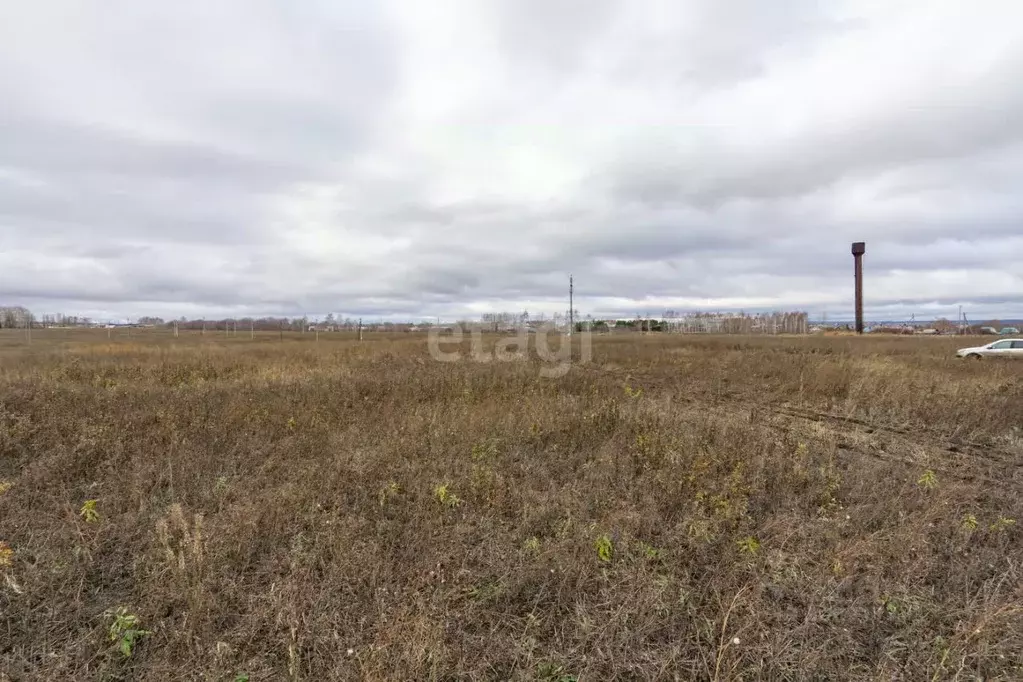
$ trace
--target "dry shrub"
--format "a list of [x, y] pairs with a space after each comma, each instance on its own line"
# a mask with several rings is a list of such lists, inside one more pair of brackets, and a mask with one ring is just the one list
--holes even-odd
[[[433, 362], [422, 336], [292, 335], [286, 338], [140, 334], [122, 340], [85, 332], [51, 339], [0, 338], [0, 539], [11, 551], [0, 582], [0, 670], [13, 679], [351, 679], [1008, 679], [1022, 677], [1021, 551], [1020, 365], [950, 360], [955, 339], [782, 338], [615, 336], [595, 340], [593, 360], [556, 379], [540, 377], [536, 360], [491, 364]], [[151, 633], [124, 661], [109, 658], [104, 612], [125, 605]], [[99, 519], [88, 522], [77, 511], [94, 498]]]

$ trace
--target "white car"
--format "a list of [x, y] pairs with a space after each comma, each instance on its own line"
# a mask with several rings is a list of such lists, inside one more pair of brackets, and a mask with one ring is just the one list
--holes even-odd
[[966, 358], [979, 359], [985, 357], [1002, 357], [1023, 358], [1023, 340], [1017, 339], [1001, 339], [990, 343], [983, 346], [959, 349], [956, 353], [957, 357]]

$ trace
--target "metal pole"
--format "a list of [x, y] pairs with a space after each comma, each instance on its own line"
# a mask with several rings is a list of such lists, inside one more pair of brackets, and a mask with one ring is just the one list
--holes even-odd
[[856, 329], [857, 334], [862, 334], [864, 329], [863, 318], [862, 256], [865, 252], [865, 242], [856, 242], [852, 244], [852, 254], [854, 258], [855, 298], [855, 307]]
[[569, 319], [569, 337], [574, 333], [574, 286], [573, 277], [570, 273], [570, 285], [569, 292], [570, 296]]

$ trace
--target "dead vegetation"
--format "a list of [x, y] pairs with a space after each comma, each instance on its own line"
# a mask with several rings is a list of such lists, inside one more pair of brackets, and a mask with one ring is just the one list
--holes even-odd
[[804, 680], [1006, 680], [1023, 678], [1023, 540], [1016, 520], [1023, 516], [1023, 363], [956, 361], [956, 339], [611, 337], [595, 340], [592, 361], [560, 378], [542, 378], [537, 362], [432, 362], [424, 337], [398, 335], [358, 341], [343, 336], [167, 337], [80, 332], [49, 338], [0, 337], [0, 679], [419, 680]]

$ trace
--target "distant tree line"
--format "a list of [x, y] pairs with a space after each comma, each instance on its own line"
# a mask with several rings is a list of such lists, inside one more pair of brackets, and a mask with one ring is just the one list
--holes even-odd
[[588, 320], [574, 324], [577, 332], [587, 330], [597, 332], [605, 332], [614, 329], [620, 331], [639, 331], [660, 332], [664, 331], [664, 324], [662, 320], [652, 319], [637, 318], [633, 319], [619, 319], [607, 321], [603, 320]]
[[[311, 320], [308, 316], [294, 317], [227, 317], [210, 319], [181, 317], [171, 321], [157, 316], [142, 316], [130, 326], [169, 328], [176, 327], [181, 330], [238, 331], [354, 331], [361, 327], [369, 331], [409, 331], [424, 330], [434, 326], [434, 322], [375, 322], [363, 324], [358, 318], [336, 316], [332, 313], [319, 320]], [[758, 321], [773, 317], [781, 320], [779, 328], [785, 330], [806, 317], [806, 313], [775, 313], [771, 315], [749, 315], [742, 313], [683, 313], [669, 309], [661, 319], [639, 317], [628, 319], [595, 319], [589, 315], [582, 318], [576, 312], [573, 327], [576, 332], [589, 331], [598, 332], [623, 331], [666, 332], [693, 325], [708, 327], [704, 331], [727, 333], [748, 332]], [[466, 319], [442, 326], [502, 332], [529, 327], [553, 326], [558, 329], [568, 329], [569, 314], [562, 313], [530, 315], [528, 311], [516, 312], [483, 313], [476, 322]], [[59, 313], [36, 316], [25, 305], [0, 306], [0, 328], [91, 327], [101, 325], [89, 317]], [[940, 333], [954, 333], [958, 331], [982, 335], [987, 329], [1002, 330], [1002, 322], [995, 320], [979, 323], [961, 324], [940, 318], [926, 326]], [[902, 333], [908, 333], [912, 330], [907, 327]], [[878, 327], [876, 331], [889, 331]]]
[[[542, 314], [532, 317], [527, 310], [520, 313], [486, 313], [481, 315], [479, 322], [460, 321], [458, 325], [464, 328], [476, 327], [491, 331], [509, 331], [523, 327], [539, 327], [550, 325], [556, 328], [568, 328], [569, 317], [567, 313], [555, 313], [549, 317]], [[589, 315], [580, 320], [577, 312], [575, 316], [574, 330], [578, 332], [587, 331], [607, 331], [613, 328], [619, 331], [633, 330], [642, 331], [664, 331], [664, 326], [661, 320], [638, 317], [634, 319], [612, 319], [608, 320], [596, 319]]]
[[26, 308], [22, 306], [2, 306], [0, 309], [0, 328], [27, 328], [30, 324], [34, 324], [34, 319], [32, 313]]
[[39, 327], [68, 327], [93, 326], [93, 322], [90, 318], [74, 315], [67, 315], [60, 313], [55, 314], [45, 314], [40, 316], [37, 321]]
[[30, 326], [39, 328], [54, 327], [83, 327], [94, 326], [94, 322], [90, 318], [76, 315], [67, 315], [60, 313], [37, 316], [24, 306], [0, 306], [0, 328], [26, 328]]
[[[153, 326], [177, 326], [179, 330], [231, 331], [235, 330], [272, 331], [302, 331], [315, 330], [327, 332], [334, 331], [356, 331], [362, 323], [362, 329], [388, 331], [403, 331], [416, 326], [412, 323], [389, 322], [361, 323], [358, 318], [344, 317], [335, 317], [332, 313], [320, 320], [312, 320], [308, 316], [294, 317], [250, 317], [207, 319], [189, 319], [182, 317], [177, 320], [165, 321], [155, 317], [152, 321]], [[428, 322], [417, 326], [429, 326]]]

